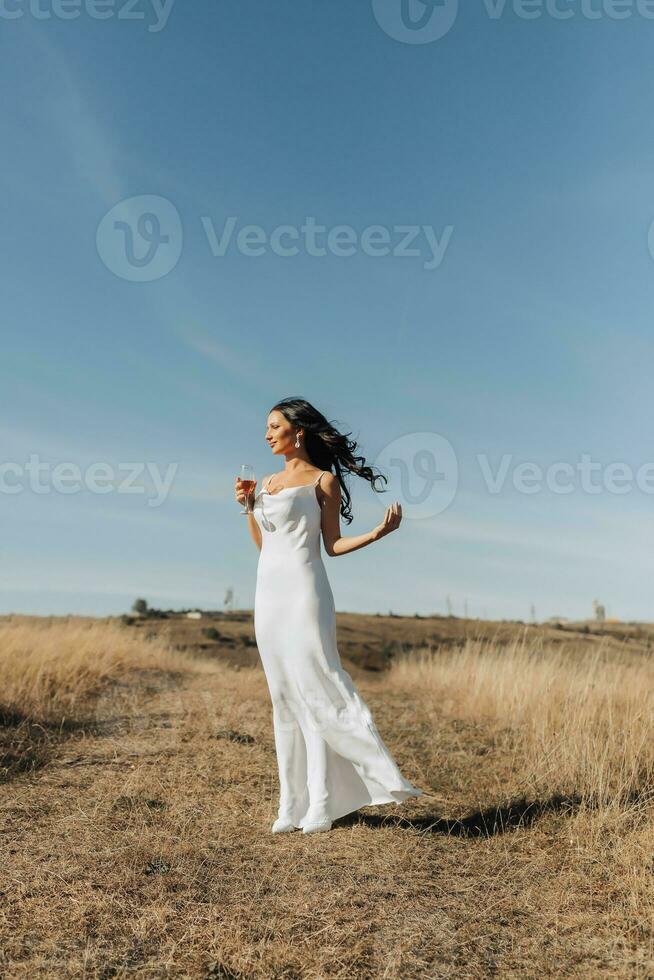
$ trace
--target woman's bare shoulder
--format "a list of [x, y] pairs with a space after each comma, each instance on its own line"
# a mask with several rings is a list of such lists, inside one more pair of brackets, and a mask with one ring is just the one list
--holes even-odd
[[341, 487], [337, 476], [329, 471], [323, 471], [322, 475], [319, 481], [319, 484], [322, 490], [330, 494], [334, 493]]

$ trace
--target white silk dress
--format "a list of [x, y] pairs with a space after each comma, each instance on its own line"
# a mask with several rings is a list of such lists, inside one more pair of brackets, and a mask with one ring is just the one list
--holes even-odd
[[324, 470], [313, 483], [270, 492], [263, 486], [253, 502], [254, 517], [261, 531], [262, 545], [258, 561], [254, 610], [255, 637], [270, 691], [279, 780], [279, 813], [299, 829], [317, 820], [334, 820], [365, 805], [396, 803], [424, 794], [402, 775], [348, 673], [342, 667], [337, 647], [334, 599], [321, 554], [321, 506], [315, 491]]

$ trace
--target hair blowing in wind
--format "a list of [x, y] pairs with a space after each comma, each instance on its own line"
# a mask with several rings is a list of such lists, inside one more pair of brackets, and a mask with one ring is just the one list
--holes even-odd
[[352, 473], [361, 478], [368, 481], [376, 492], [384, 492], [384, 487], [379, 491], [374, 482], [382, 479], [386, 484], [387, 478], [379, 471], [375, 473], [372, 466], [366, 465], [365, 456], [355, 454], [358, 447], [357, 442], [349, 438], [351, 432], [343, 433], [308, 401], [298, 397], [290, 397], [277, 402], [270, 410], [280, 411], [289, 423], [304, 430], [306, 450], [312, 463], [321, 469], [333, 472], [339, 481], [342, 491], [340, 512], [343, 519], [349, 525], [353, 519], [350, 506], [351, 497], [344, 479], [344, 473]]

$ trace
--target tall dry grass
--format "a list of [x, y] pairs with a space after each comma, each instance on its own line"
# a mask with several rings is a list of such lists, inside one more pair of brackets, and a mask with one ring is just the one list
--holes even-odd
[[10, 617], [0, 623], [0, 713], [9, 716], [52, 721], [70, 717], [85, 710], [88, 700], [99, 693], [109, 682], [114, 683], [137, 671], [165, 671], [176, 672], [184, 669], [184, 660], [161, 639], [147, 640], [116, 623], [90, 620], [43, 620], [20, 617]]
[[470, 640], [458, 651], [417, 650], [392, 665], [388, 684], [410, 693], [434, 713], [488, 725], [514, 754], [513, 771], [521, 776], [525, 791], [541, 795], [567, 794], [594, 806], [643, 807], [654, 798], [654, 662], [631, 653], [617, 654], [602, 645], [588, 652], [573, 646], [550, 648], [525, 642], [524, 637], [501, 649], [490, 641]]

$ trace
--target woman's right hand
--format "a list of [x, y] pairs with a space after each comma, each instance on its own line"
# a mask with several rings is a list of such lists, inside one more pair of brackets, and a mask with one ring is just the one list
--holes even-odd
[[[235, 499], [241, 506], [245, 506], [246, 498], [246, 494], [242, 486], [242, 480], [237, 477], [235, 481]], [[253, 500], [256, 490], [256, 485], [257, 481], [255, 479], [254, 483], [254, 487], [250, 493], [250, 496]]]

